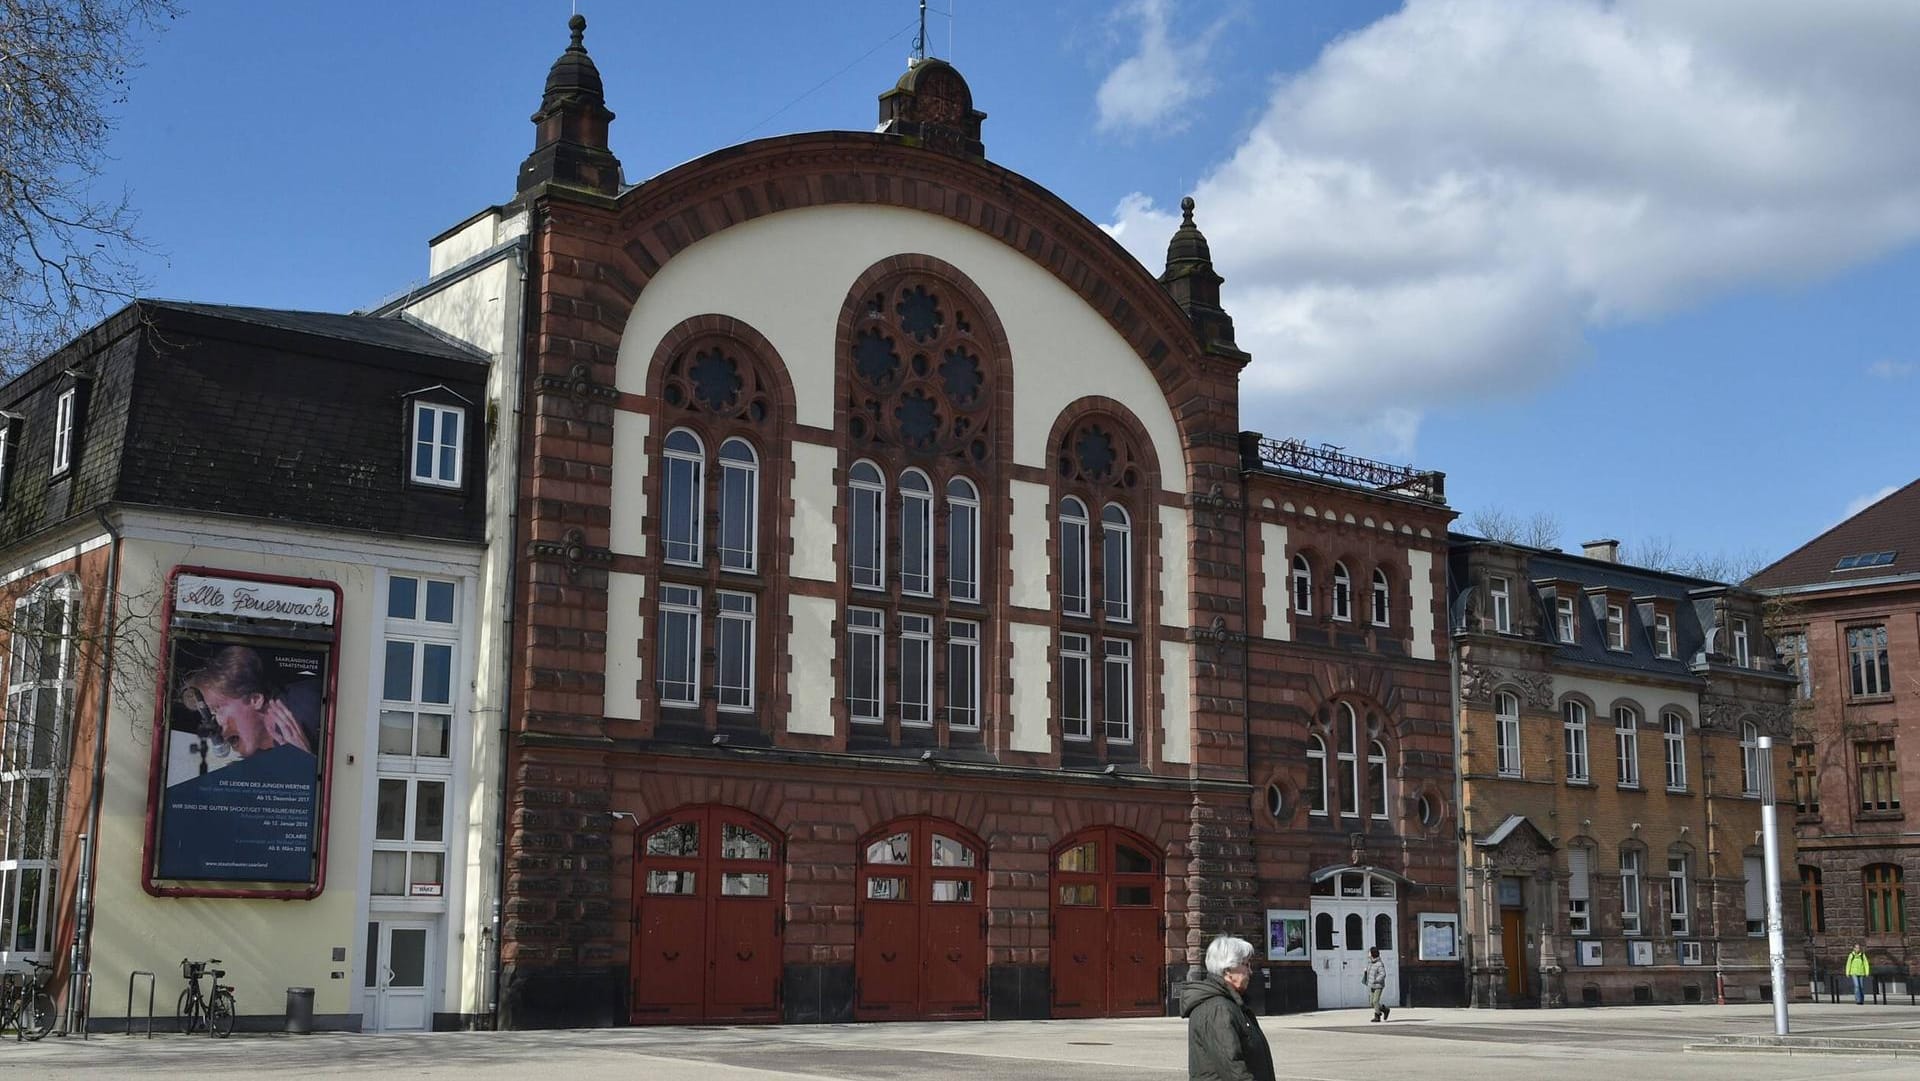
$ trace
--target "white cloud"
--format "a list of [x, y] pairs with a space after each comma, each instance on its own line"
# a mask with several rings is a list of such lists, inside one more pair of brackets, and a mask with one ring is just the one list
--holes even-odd
[[1850, 518], [1898, 490], [1899, 485], [1889, 485], [1874, 492], [1859, 496], [1848, 503], [1842, 516], [1842, 520]]
[[1222, 24], [1216, 23], [1190, 42], [1174, 42], [1169, 26], [1173, 0], [1132, 0], [1115, 11], [1115, 18], [1138, 22], [1139, 38], [1134, 53], [1115, 67], [1097, 90], [1098, 126], [1103, 131], [1158, 128], [1172, 131], [1185, 127], [1184, 107], [1213, 90], [1207, 75], [1211, 51]]
[[[1402, 10], [1330, 44], [1311, 67], [1279, 83], [1247, 138], [1197, 185], [1198, 219], [1210, 240], [1241, 344], [1257, 358], [1243, 382], [1247, 425], [1359, 443], [1364, 433], [1413, 435], [1422, 409], [1534, 388], [1579, 360], [1589, 328], [1659, 316], [1746, 287], [1809, 281], [1920, 239], [1920, 142], [1906, 137], [1920, 121], [1920, 4], [1833, 0], [1819, 4], [1753, 4], [1744, 0], [1534, 0], [1409, 0]], [[1176, 218], [1138, 195], [1121, 202], [1110, 230], [1156, 271]], [[1371, 445], [1374, 453], [1407, 454], [1411, 443]]]
[[1868, 366], [1868, 374], [1877, 378], [1892, 380], [1905, 378], [1910, 376], [1920, 369], [1920, 363], [1882, 360]]

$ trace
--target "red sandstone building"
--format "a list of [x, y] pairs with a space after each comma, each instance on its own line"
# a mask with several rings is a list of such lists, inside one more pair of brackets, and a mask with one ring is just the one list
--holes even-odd
[[1237, 383], [1244, 364], [1191, 203], [1158, 282], [1093, 223], [1036, 183], [987, 161], [968, 85], [942, 60], [919, 61], [881, 98], [879, 130], [790, 135], [722, 149], [629, 187], [606, 141], [611, 114], [575, 17], [573, 44], [552, 68], [514, 200], [478, 218], [528, 235], [501, 955], [500, 1019], [506, 1026], [1158, 1014], [1216, 933], [1258, 937], [1268, 1010], [1359, 1002], [1358, 957], [1379, 944], [1392, 962], [1400, 1000], [1461, 1000], [1445, 626], [1446, 509], [1437, 477], [1241, 435]]
[[1920, 480], [1871, 505], [1758, 573], [1749, 584], [1772, 597], [1774, 636], [1786, 663], [1799, 677], [1793, 720], [1792, 775], [1797, 817], [1801, 911], [1816, 971], [1839, 973], [1853, 944], [1864, 945], [1877, 975], [1902, 981], [1920, 953], [1920, 928], [1910, 916], [1906, 885], [1920, 876], [1920, 835], [1902, 806], [1902, 778], [1920, 774], [1920, 738], [1915, 732], [1916, 703], [1920, 698]]

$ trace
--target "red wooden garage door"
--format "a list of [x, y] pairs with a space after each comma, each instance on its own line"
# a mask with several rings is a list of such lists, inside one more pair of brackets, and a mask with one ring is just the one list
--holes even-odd
[[861, 840], [856, 958], [856, 1015], [863, 1019], [935, 1019], [976, 1018], [984, 1015], [985, 983], [985, 849], [977, 838], [948, 821], [913, 817], [890, 823]]
[[644, 825], [639, 832], [634, 891], [636, 928], [630, 963], [634, 1024], [780, 1020], [782, 857], [780, 837], [769, 825], [744, 811], [726, 807], [708, 806], [681, 809]]
[[1163, 894], [1160, 863], [1147, 841], [1117, 828], [1098, 827], [1078, 832], [1054, 850], [1051, 913], [1051, 955], [1052, 1013], [1054, 1017], [1145, 1016], [1163, 1014], [1161, 979], [1165, 953], [1162, 928]]

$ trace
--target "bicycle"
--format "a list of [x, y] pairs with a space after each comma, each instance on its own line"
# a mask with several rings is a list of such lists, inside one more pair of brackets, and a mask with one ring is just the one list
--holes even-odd
[[[211, 958], [203, 962], [183, 959], [181, 963], [182, 975], [190, 984], [180, 995], [176, 1009], [176, 1014], [182, 1034], [190, 1035], [203, 1026], [213, 1038], [223, 1038], [231, 1034], [236, 1010], [235, 987], [218, 982], [226, 971], [213, 967], [222, 963], [220, 959]], [[211, 996], [202, 996], [199, 980], [206, 976], [211, 976]]]
[[18, 971], [6, 973], [0, 985], [0, 1032], [11, 1026], [16, 1029], [16, 1040], [38, 1041], [50, 1032], [55, 1019], [55, 1008], [51, 995], [44, 989], [53, 972], [52, 966], [29, 960], [32, 972], [23, 973]]

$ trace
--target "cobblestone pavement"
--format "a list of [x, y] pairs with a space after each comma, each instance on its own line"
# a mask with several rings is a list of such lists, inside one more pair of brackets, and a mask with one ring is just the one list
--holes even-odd
[[[244, 1075], [251, 1081], [345, 1077], [560, 1081], [726, 1079], [746, 1081], [949, 1081], [960, 1078], [994, 1081], [1166, 1081], [1185, 1077], [1184, 1026], [1177, 1018], [1128, 1020], [649, 1029], [374, 1036], [325, 1034], [302, 1037], [239, 1035], [220, 1042], [201, 1036], [50, 1038], [37, 1045], [0, 1040], [0, 1075], [63, 1081], [170, 1074], [174, 1077]], [[1369, 1024], [1362, 1010], [1263, 1019], [1286, 1081], [1449, 1081], [1536, 1081], [1660, 1081], [1812, 1081], [1844, 1075], [1852, 1081], [1910, 1081], [1920, 1075], [1916, 1059], [1689, 1052], [1684, 1047], [1722, 1033], [1771, 1033], [1769, 1007], [1741, 1005], [1538, 1011], [1399, 1010], [1386, 1024]], [[1801, 1004], [1792, 1010], [1795, 1033], [1920, 1039], [1920, 1007]]]

